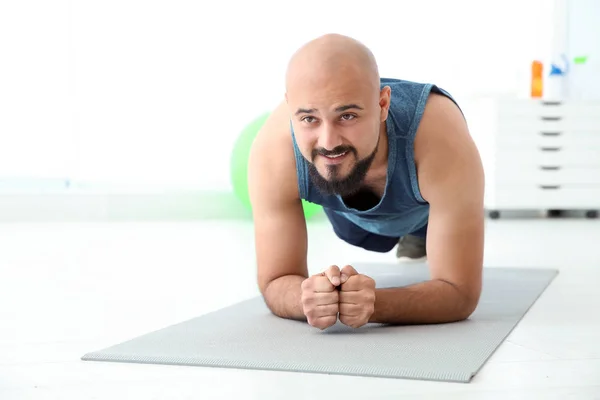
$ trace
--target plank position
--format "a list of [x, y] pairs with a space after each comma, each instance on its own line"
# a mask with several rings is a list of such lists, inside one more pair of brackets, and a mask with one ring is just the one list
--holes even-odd
[[[249, 188], [254, 220], [259, 289], [270, 311], [279, 317], [305, 321], [322, 330], [339, 321], [355, 329], [369, 323], [404, 324], [444, 323], [467, 319], [477, 306], [481, 292], [484, 237], [484, 175], [481, 160], [461, 110], [449, 94], [435, 85], [380, 77], [376, 61], [371, 51], [358, 41], [342, 35], [328, 34], [308, 42], [294, 53], [287, 68], [285, 99], [272, 113], [252, 144], [249, 166]], [[399, 288], [376, 288], [374, 280], [349, 265], [324, 267], [322, 272], [309, 276], [307, 262], [307, 230], [301, 199], [322, 205], [335, 233], [340, 239], [369, 251], [388, 252], [397, 246], [396, 255], [399, 259], [427, 259], [430, 273], [429, 281]]]

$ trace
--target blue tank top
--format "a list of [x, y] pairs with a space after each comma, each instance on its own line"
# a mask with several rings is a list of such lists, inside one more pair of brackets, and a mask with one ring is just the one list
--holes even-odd
[[386, 184], [383, 196], [376, 205], [366, 210], [361, 210], [347, 206], [340, 195], [325, 195], [313, 186], [307, 168], [308, 162], [299, 151], [292, 128], [293, 143], [295, 155], [299, 194], [302, 199], [319, 205], [346, 218], [367, 231], [385, 236], [400, 237], [423, 228], [428, 223], [429, 205], [420, 194], [414, 158], [414, 137], [423, 114], [426, 102], [431, 92], [442, 94], [455, 101], [447, 92], [435, 85], [388, 78], [380, 78], [381, 88], [387, 86], [391, 87], [391, 102], [386, 123], [388, 142], [388, 160]]

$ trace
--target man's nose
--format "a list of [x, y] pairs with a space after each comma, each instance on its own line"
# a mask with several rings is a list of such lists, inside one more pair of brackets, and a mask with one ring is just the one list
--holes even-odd
[[321, 133], [320, 133], [318, 143], [320, 147], [330, 151], [338, 146], [342, 145], [342, 137], [336, 129], [330, 125], [324, 125]]

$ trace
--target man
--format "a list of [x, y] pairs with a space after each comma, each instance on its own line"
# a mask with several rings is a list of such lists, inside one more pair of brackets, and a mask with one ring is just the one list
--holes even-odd
[[[433, 85], [381, 78], [374, 56], [362, 43], [343, 35], [329, 34], [315, 39], [299, 49], [290, 60], [286, 76], [285, 100], [271, 115], [254, 142], [249, 161], [249, 181], [255, 228], [259, 288], [268, 307], [277, 316], [305, 321], [322, 330], [339, 321], [355, 329], [367, 323], [406, 324], [444, 323], [468, 318], [479, 302], [482, 274], [484, 223], [483, 201], [484, 179], [479, 153], [471, 138], [461, 111], [448, 94]], [[379, 289], [372, 278], [349, 266], [331, 266], [309, 278], [307, 263], [307, 232], [301, 199], [322, 204], [336, 234], [347, 242], [371, 251], [386, 252], [398, 244], [398, 256], [409, 255], [419, 246], [419, 237], [426, 244], [431, 280], [406, 287]], [[410, 248], [404, 247], [406, 238], [410, 238]]]

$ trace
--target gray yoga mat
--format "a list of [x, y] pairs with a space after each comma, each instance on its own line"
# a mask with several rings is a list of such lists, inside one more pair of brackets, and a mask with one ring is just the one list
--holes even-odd
[[[102, 350], [84, 354], [83, 360], [271, 370], [460, 382], [469, 382], [508, 335], [558, 273], [555, 269], [486, 268], [480, 305], [469, 319], [461, 322], [435, 325], [393, 326], [369, 324], [355, 330], [339, 323], [324, 331], [314, 328], [303, 322], [282, 319], [270, 314], [260, 296], [228, 307], [133, 339]], [[378, 287], [402, 286], [429, 279], [429, 272], [426, 265], [368, 264], [353, 264], [357, 270], [374, 278]]]

